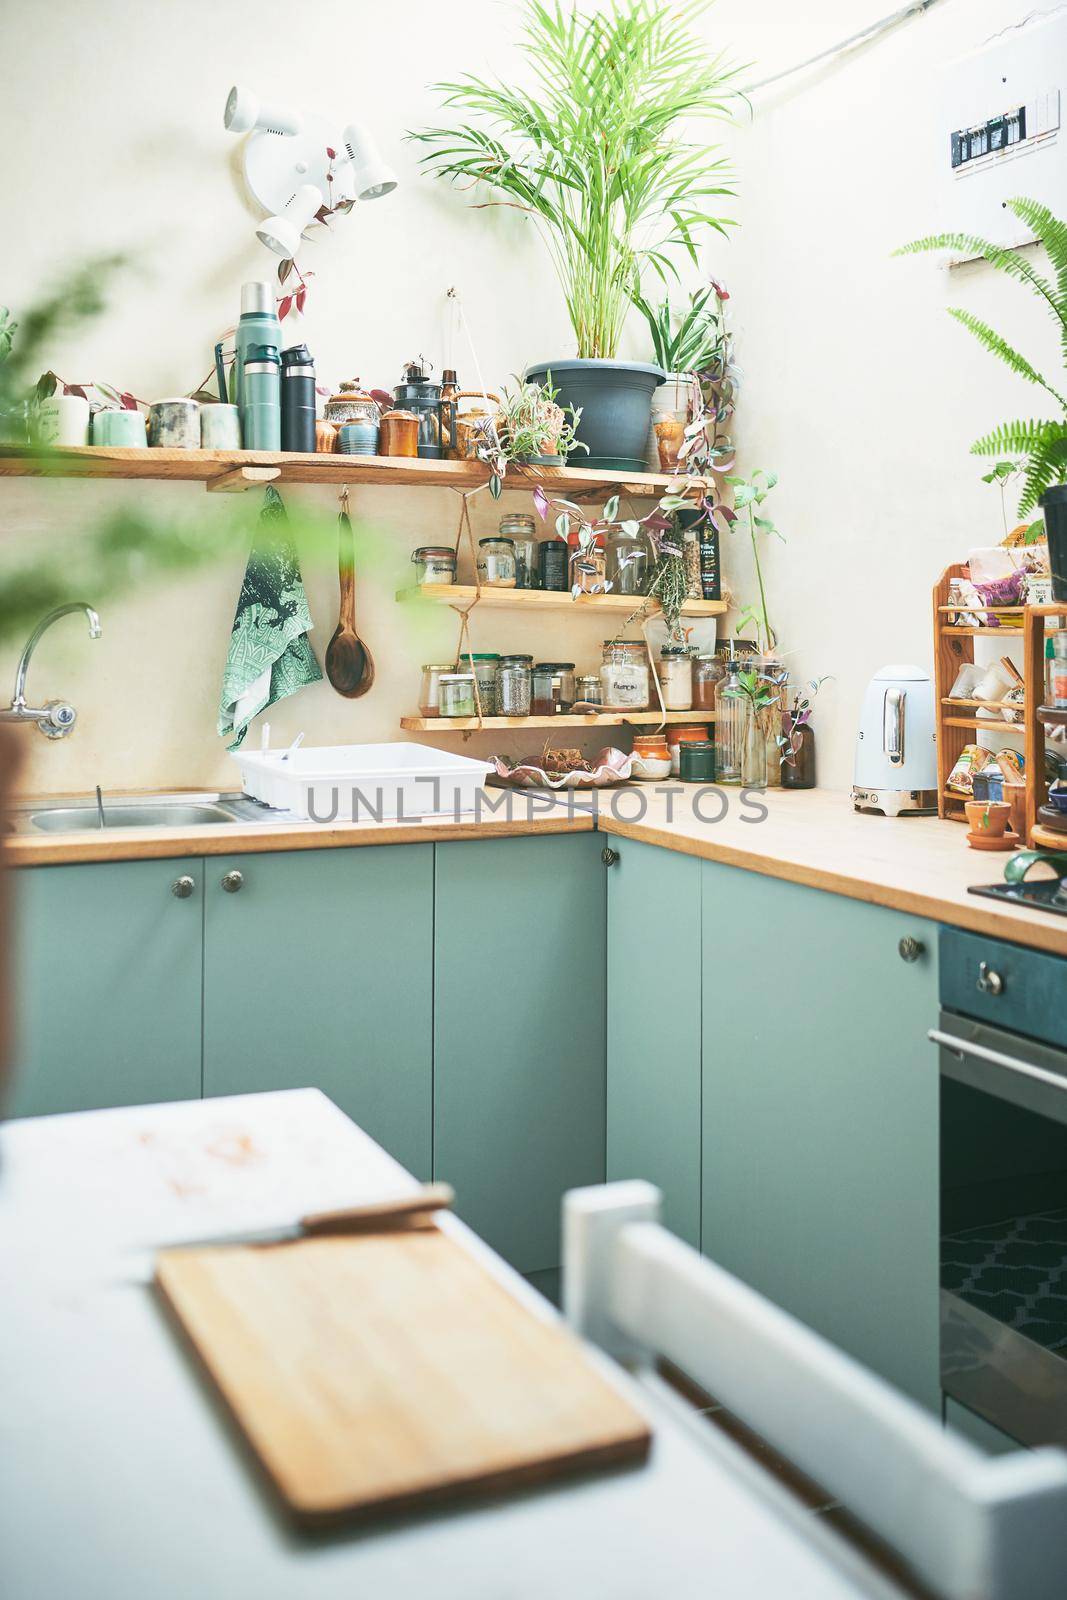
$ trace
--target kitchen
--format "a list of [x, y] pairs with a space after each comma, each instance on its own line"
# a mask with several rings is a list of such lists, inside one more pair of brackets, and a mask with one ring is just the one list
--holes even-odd
[[[404, 1589], [407, 1564], [434, 1562], [444, 1587], [495, 1595], [519, 1548], [574, 1545], [566, 1578], [541, 1554], [516, 1592], [692, 1593], [713, 1571], [729, 1592], [1040, 1594], [1060, 1546], [1033, 1533], [1028, 1587], [1010, 1521], [968, 1522], [981, 1467], [1056, 1509], [1062, 1445], [1063, 968], [1067, 922], [1022, 895], [1055, 879], [1058, 773], [1057, 680], [1057, 495], [1019, 514], [1026, 483], [968, 448], [1034, 397], [945, 310], [957, 306], [1054, 374], [1056, 329], [994, 259], [892, 255], [942, 228], [988, 234], [952, 196], [983, 181], [985, 153], [958, 184], [930, 154], [929, 122], [978, 126], [960, 77], [1056, 60], [1063, 8], [1042, 12], [944, 0], [854, 44], [855, 6], [828, 5], [802, 25], [783, 6], [720, 3], [694, 23], [693, 84], [725, 50], [753, 104], [691, 134], [734, 170], [710, 209], [738, 224], [709, 234], [669, 301], [695, 308], [688, 353], [653, 274], [607, 358], [583, 346], [535, 229], [508, 204], [474, 209], [428, 134], [450, 116], [440, 80], [515, 81], [526, 7], [476, 7], [461, 23], [422, 6], [410, 38], [386, 17], [333, 19], [374, 73], [331, 58], [324, 27], [275, 44], [292, 20], [271, 4], [263, 39], [193, 3], [169, 89], [153, 78], [165, 32], [158, 17], [61, 5], [38, 33], [19, 20], [5, 213], [23, 222], [3, 295], [12, 322], [3, 399], [21, 382], [56, 434], [4, 445], [4, 739], [7, 1020], [14, 1026], [0, 1196], [7, 1275], [25, 1290], [3, 1340], [12, 1385], [0, 1513], [14, 1593], [141, 1593], [161, 1560], [172, 1593]], [[185, 1347], [144, 1282], [119, 1291], [129, 1245], [172, 1246], [280, 1224], [279, 1208], [224, 1194], [183, 1230], [120, 1142], [138, 1107], [160, 1108], [152, 1139], [255, 1119], [257, 1140], [309, 1120], [282, 1175], [291, 1218], [448, 1184], [439, 1224], [534, 1319], [617, 1353], [582, 1288], [597, 1210], [625, 1185], [635, 1263], [654, 1185], [665, 1234], [787, 1318], [752, 1397], [727, 1359], [734, 1308], [663, 1239], [664, 1309], [691, 1307], [683, 1326], [639, 1334], [706, 1393], [699, 1438], [628, 1352], [593, 1368], [653, 1425], [647, 1464], [309, 1540], [293, 1536]], [[68, 122], [74, 85], [94, 108], [94, 171], [45, 218], [33, 150]], [[646, 393], [635, 445], [587, 435], [603, 398], [579, 383], [611, 363], [671, 375]], [[332, 215], [274, 209], [272, 181], [304, 136], [344, 154], [323, 184]], [[875, 156], [825, 141], [826, 128], [910, 100], [920, 84], [931, 111]], [[839, 1352], [904, 1410], [876, 1446], [843, 1404]], [[1042, 128], [1008, 188], [1063, 212], [1062, 146]], [[714, 1421], [720, 1404], [828, 1491], [811, 1507]], [[89, 259], [78, 298], [27, 352], [33, 308]], [[922, 1538], [888, 1507], [923, 1486], [929, 1511]], [[155, 1392], [176, 1453], [137, 1434]], [[841, 1531], [851, 1490], [881, 1562]], [[1040, 275], [1052, 270], [1020, 220], [1014, 256]], [[865, 1476], [846, 1445], [853, 1430], [888, 1466]], [[340, 1150], [336, 1182], [314, 1179], [316, 1140]], [[902, 326], [914, 331], [925, 374], [900, 358]], [[806, 1395], [815, 1393], [831, 1438], [821, 1453]], [[61, 1468], [61, 1411], [75, 1440]], [[337, 1110], [289, 1100], [314, 1089]], [[49, 1548], [48, 1519], [74, 1530]]]

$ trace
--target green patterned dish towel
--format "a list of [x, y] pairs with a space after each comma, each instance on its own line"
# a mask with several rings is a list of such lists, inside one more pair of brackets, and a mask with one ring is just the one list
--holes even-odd
[[305, 686], [321, 680], [323, 675], [307, 637], [312, 624], [295, 548], [290, 537], [286, 513], [278, 490], [268, 486], [237, 606], [224, 675], [217, 728], [221, 737], [233, 736], [229, 751], [239, 749], [253, 716]]

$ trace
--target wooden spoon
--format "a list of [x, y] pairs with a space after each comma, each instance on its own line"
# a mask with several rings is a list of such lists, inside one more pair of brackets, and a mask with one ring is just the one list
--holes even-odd
[[354, 540], [351, 522], [346, 509], [338, 516], [339, 538], [338, 562], [340, 593], [339, 622], [326, 650], [325, 667], [328, 680], [338, 693], [349, 698], [357, 698], [367, 693], [373, 684], [374, 668], [371, 656], [355, 631]]

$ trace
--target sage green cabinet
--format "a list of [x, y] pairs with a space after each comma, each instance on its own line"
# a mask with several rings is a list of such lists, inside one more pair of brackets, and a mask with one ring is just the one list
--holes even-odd
[[318, 1087], [401, 1163], [423, 1179], [431, 1172], [433, 844], [414, 844], [253, 854], [208, 859], [206, 866], [203, 1015], [205, 1095], [222, 1095], [307, 1086]]
[[[925, 1036], [937, 1019], [936, 929], [916, 917], [711, 862], [703, 862], [703, 1248], [707, 1254], [905, 1391], [940, 1411], [938, 1372], [938, 1075], [936, 1054]], [[919, 939], [925, 954], [910, 964], [897, 951], [902, 937]]]
[[[17, 929], [14, 994], [18, 997], [13, 1115], [29, 1116], [199, 1097], [201, 1090], [200, 1012], [203, 890], [202, 864], [197, 860], [156, 860], [27, 868], [11, 873]], [[193, 891], [180, 897], [171, 889], [188, 887]]]
[[608, 840], [617, 857], [608, 872], [607, 939], [608, 991], [607, 1028], [607, 1179], [644, 1178], [662, 1190], [664, 1224], [696, 1248], [700, 1246], [701, 1116], [701, 862], [696, 858], [623, 838]]
[[602, 837], [586, 834], [446, 842], [436, 846], [434, 998], [434, 1172], [455, 1187], [458, 1212], [479, 1235], [523, 1273], [543, 1272], [560, 1265], [560, 1198], [568, 1188], [602, 1182], [605, 1175], [605, 981], [606, 870], [601, 860]]

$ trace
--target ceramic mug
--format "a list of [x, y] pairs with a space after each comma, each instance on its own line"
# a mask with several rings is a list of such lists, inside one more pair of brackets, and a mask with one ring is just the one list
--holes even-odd
[[147, 429], [149, 445], [159, 448], [198, 449], [200, 445], [200, 408], [198, 402], [185, 397], [160, 400], [150, 406]]
[[202, 448], [221, 451], [241, 449], [241, 434], [239, 412], [237, 405], [219, 404], [202, 404], [200, 411], [200, 443]]
[[128, 447], [145, 447], [147, 443], [145, 419], [139, 411], [127, 409], [101, 409], [94, 414], [92, 424], [92, 445], [97, 446]]
[[88, 443], [90, 420], [90, 406], [88, 400], [76, 395], [55, 395], [41, 401], [37, 409], [37, 437], [42, 444], [63, 447], [84, 446]]

